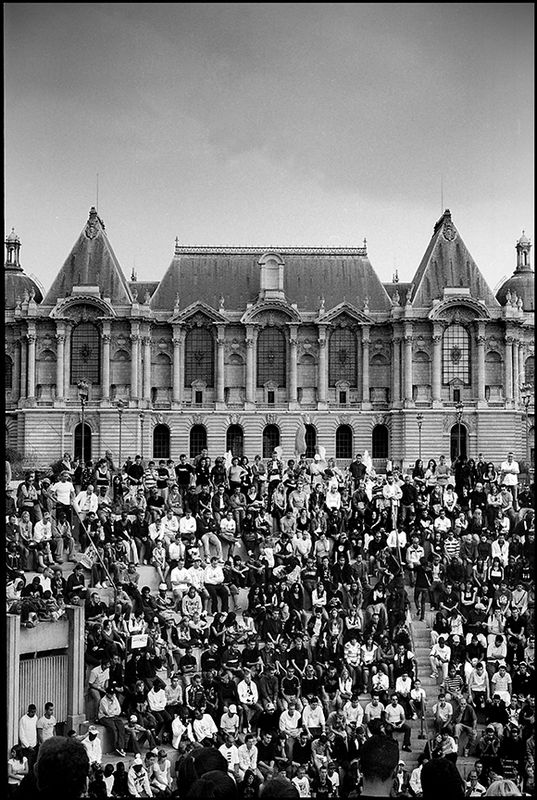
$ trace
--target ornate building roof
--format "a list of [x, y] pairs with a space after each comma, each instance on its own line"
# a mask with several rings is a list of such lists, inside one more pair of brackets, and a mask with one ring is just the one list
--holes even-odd
[[491, 290], [472, 257], [452, 221], [450, 211], [446, 210], [435, 226], [432, 237], [412, 282], [414, 286], [413, 296], [411, 301], [413, 306], [419, 308], [432, 306], [433, 301], [441, 298], [445, 288], [466, 287], [473, 298], [478, 298], [488, 306], [497, 307], [497, 302]]
[[219, 307], [223, 296], [225, 309], [234, 310], [243, 309], [247, 302], [256, 302], [260, 291], [260, 270], [259, 261], [264, 254], [274, 254], [283, 260], [283, 289], [288, 303], [296, 303], [300, 310], [317, 310], [323, 297], [327, 309], [346, 299], [361, 307], [366, 297], [371, 311], [389, 311], [391, 303], [384, 287], [372, 267], [365, 247], [355, 248], [208, 247], [177, 247], [173, 259], [151, 300], [151, 307], [156, 310], [172, 310], [177, 294], [182, 308], [202, 297], [213, 307]]
[[6, 250], [4, 284], [5, 307], [8, 309], [14, 309], [19, 302], [32, 298], [35, 303], [41, 303], [43, 299], [43, 295], [40, 287], [34, 279], [24, 273], [19, 260], [19, 255], [21, 243], [19, 237], [13, 228], [5, 240]]
[[98, 215], [96, 209], [92, 207], [86, 224], [54, 281], [43, 302], [48, 305], [55, 305], [58, 300], [71, 294], [74, 286], [99, 286], [101, 295], [110, 299], [113, 305], [131, 305], [132, 299], [128, 285], [118, 261], [107, 238], [103, 221]]
[[503, 307], [509, 302], [516, 303], [518, 298], [521, 298], [523, 311], [533, 312], [535, 309], [534, 297], [535, 287], [535, 279], [534, 272], [531, 266], [530, 259], [531, 242], [525, 235], [524, 230], [516, 245], [517, 255], [517, 266], [513, 275], [509, 278], [501, 285], [496, 294], [496, 298]]

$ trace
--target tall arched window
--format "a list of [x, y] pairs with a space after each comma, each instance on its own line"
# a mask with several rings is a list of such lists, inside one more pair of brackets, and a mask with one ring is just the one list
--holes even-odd
[[[82, 422], [76, 425], [74, 432], [74, 458], [82, 458]], [[92, 458], [91, 447], [92, 439], [90, 426], [84, 422], [84, 461], [86, 462]]]
[[5, 373], [4, 380], [6, 389], [11, 389], [13, 381], [13, 363], [11, 359], [8, 355], [5, 355]]
[[533, 384], [534, 382], [534, 356], [530, 356], [526, 359], [524, 368], [526, 373], [524, 375], [526, 383]]
[[347, 425], [340, 425], [336, 431], [336, 440], [335, 455], [336, 459], [347, 459], [352, 458], [352, 429]]
[[170, 458], [170, 431], [167, 425], [163, 424], [157, 424], [153, 431], [153, 458], [164, 459]]
[[374, 427], [372, 433], [372, 458], [377, 459], [387, 459], [389, 452], [389, 438], [388, 429], [385, 425], [381, 424]]
[[455, 379], [459, 380], [465, 385], [471, 384], [470, 361], [470, 338], [467, 330], [461, 323], [452, 323], [445, 331], [443, 337], [442, 349], [443, 357], [443, 383], [446, 385], [451, 383]]
[[98, 329], [92, 322], [80, 322], [73, 330], [71, 340], [71, 360], [70, 381], [73, 386], [82, 380], [86, 380], [89, 384], [100, 384], [100, 334]]
[[335, 386], [338, 381], [345, 381], [349, 383], [351, 387], [357, 387], [357, 360], [356, 337], [354, 331], [344, 328], [337, 328], [331, 333], [329, 344], [329, 386]]
[[230, 425], [226, 434], [226, 450], [231, 452], [232, 456], [241, 457], [243, 456], [243, 449], [244, 439], [243, 430], [240, 425]]
[[279, 328], [270, 326], [260, 330], [257, 341], [257, 387], [263, 387], [267, 382], [272, 381], [276, 383], [278, 387], [286, 387], [286, 372], [287, 368], [286, 353], [286, 342], [284, 334]]
[[263, 458], [270, 458], [274, 450], [280, 443], [280, 432], [278, 426], [270, 424], [266, 426], [263, 431], [262, 450], [263, 454]]
[[466, 459], [467, 455], [467, 428], [463, 423], [452, 425], [450, 437], [450, 452], [451, 460], [454, 461], [459, 455]]
[[193, 381], [197, 380], [202, 381], [209, 387], [214, 387], [214, 338], [210, 330], [204, 327], [195, 327], [188, 331], [185, 342], [185, 386], [190, 387]]
[[202, 425], [195, 425], [191, 428], [190, 435], [190, 459], [194, 458], [201, 453], [202, 450], [207, 448], [207, 433], [206, 428]]
[[317, 432], [315, 427], [310, 424], [305, 424], [306, 458], [313, 458], [315, 454], [316, 450], [317, 438]]

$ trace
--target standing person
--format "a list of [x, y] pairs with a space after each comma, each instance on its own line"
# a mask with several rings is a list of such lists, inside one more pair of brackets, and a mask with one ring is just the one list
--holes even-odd
[[38, 719], [36, 724], [38, 744], [42, 744], [42, 743], [56, 734], [56, 727], [57, 721], [53, 714], [54, 706], [53, 702], [46, 702], [44, 708], [44, 714]]
[[68, 472], [61, 472], [59, 479], [52, 487], [51, 494], [56, 504], [56, 519], [63, 511], [68, 521], [71, 522], [71, 508], [76, 506], [76, 499], [73, 485]]
[[19, 720], [19, 743], [22, 748], [23, 755], [28, 759], [29, 770], [32, 769], [36, 759], [38, 742], [37, 733], [37, 710], [35, 704], [29, 704], [27, 711]]
[[509, 452], [505, 461], [500, 464], [500, 485], [509, 489], [513, 497], [513, 508], [518, 511], [518, 477], [520, 473], [519, 463], [515, 461], [513, 452]]

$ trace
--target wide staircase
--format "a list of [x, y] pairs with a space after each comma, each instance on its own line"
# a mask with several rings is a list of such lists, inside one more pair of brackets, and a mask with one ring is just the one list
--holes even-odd
[[[425, 718], [422, 726], [420, 719], [410, 721], [412, 732], [411, 744], [412, 748], [412, 753], [401, 752], [401, 757], [405, 762], [407, 769], [412, 770], [417, 766], [418, 755], [425, 749], [427, 738], [431, 739], [435, 736], [432, 719], [432, 707], [437, 702], [442, 680], [440, 673], [437, 679], [431, 677], [431, 668], [429, 658], [431, 646], [431, 625], [434, 618], [434, 612], [426, 611], [425, 620], [421, 621], [412, 607], [412, 634], [416, 659], [418, 666], [418, 675], [427, 698]], [[464, 779], [475, 763], [476, 756], [465, 757], [459, 754], [457, 761], [457, 768]], [[478, 723], [479, 736], [483, 732], [484, 725]], [[411, 591], [407, 585], [407, 591], [411, 597]], [[422, 728], [424, 738], [420, 739]]]

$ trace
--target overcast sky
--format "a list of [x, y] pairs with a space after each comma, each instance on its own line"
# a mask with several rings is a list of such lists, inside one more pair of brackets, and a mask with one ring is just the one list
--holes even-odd
[[48, 288], [86, 222], [89, 209], [96, 201], [96, 177], [99, 173], [98, 210], [127, 278], [135, 264], [139, 279], [161, 279], [172, 258], [175, 236], [184, 244], [352, 246], [367, 238], [370, 260], [382, 280], [390, 280], [396, 267], [401, 280], [411, 280], [441, 212], [441, 180], [444, 200], [461, 235], [492, 288], [515, 268], [515, 243], [523, 228], [533, 238], [533, 30], [533, 3], [398, 4], [100, 4], [5, 4], [5, 225], [14, 226], [22, 240], [21, 261]]

